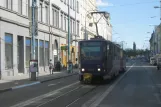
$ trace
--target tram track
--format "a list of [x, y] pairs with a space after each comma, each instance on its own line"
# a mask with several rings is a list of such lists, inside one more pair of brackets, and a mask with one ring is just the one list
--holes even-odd
[[86, 95], [92, 92], [98, 88], [100, 86], [95, 86], [95, 87], [82, 94], [82, 95], [75, 100], [70, 103], [66, 106], [64, 107], [68, 107], [72, 106], [72, 104], [76, 103], [78, 101]]

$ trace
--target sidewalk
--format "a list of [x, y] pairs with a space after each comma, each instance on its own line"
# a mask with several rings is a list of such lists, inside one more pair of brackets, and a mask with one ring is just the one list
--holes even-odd
[[14, 76], [11, 78], [7, 77], [9, 78], [5, 78], [5, 80], [0, 80], [0, 93], [4, 91], [13, 90], [11, 89], [17, 87], [21, 87], [21, 85], [23, 85], [27, 84], [28, 86], [31, 85], [32, 85], [45, 82], [61, 78], [63, 78], [74, 75], [78, 74], [78, 69], [74, 69], [73, 72], [74, 73], [67, 73], [67, 71], [65, 70], [63, 70], [59, 72], [54, 72], [53, 74], [49, 74], [49, 72], [45, 73], [46, 72], [39, 74], [38, 79], [37, 81], [31, 81], [29, 77], [29, 75], [25, 75], [25, 74], [18, 76]]

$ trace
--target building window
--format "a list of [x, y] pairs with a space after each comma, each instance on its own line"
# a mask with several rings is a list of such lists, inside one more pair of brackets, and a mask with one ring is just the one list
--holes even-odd
[[77, 36], [79, 36], [79, 22], [77, 22]]
[[26, 67], [29, 67], [29, 63], [31, 56], [31, 39], [30, 38], [26, 38]]
[[79, 2], [77, 0], [77, 13], [79, 13]]
[[39, 56], [40, 64], [38, 65], [43, 66], [44, 66], [44, 41], [42, 40], [40, 40], [39, 45]]
[[12, 69], [13, 67], [13, 36], [10, 34], [5, 34], [5, 69]]
[[38, 61], [38, 40], [35, 40], [35, 57]]
[[29, 4], [29, 0], [26, 0], [26, 16], [28, 16]]
[[73, 33], [75, 33], [75, 21], [73, 19]]
[[40, 6], [39, 10], [40, 8], [39, 14], [40, 20], [42, 23], [43, 19], [43, 7], [41, 2], [39, 8]]
[[68, 0], [67, 0], [67, 4], [68, 6], [70, 1]]
[[57, 9], [56, 14], [56, 27], [59, 28], [59, 11]]
[[18, 7], [19, 5], [19, 9], [18, 9], [20, 14], [22, 14], [23, 10], [23, 1], [22, 0], [18, 0], [18, 5], [19, 3]]
[[45, 66], [48, 66], [49, 64], [49, 42], [47, 40], [45, 43]]
[[67, 30], [67, 25], [66, 16], [64, 14], [64, 28], [66, 32]]
[[63, 31], [63, 13], [61, 13], [61, 28]]
[[75, 10], [75, 0], [73, 0], [73, 10]]
[[53, 23], [52, 23], [54, 27], [55, 16], [54, 12], [55, 14], [55, 10], [53, 8], [52, 10], [52, 19]]
[[46, 18], [46, 22], [48, 25], [48, 17], [49, 19], [48, 14], [49, 10], [48, 12], [48, 6], [45, 6]]
[[56, 19], [57, 15], [56, 12], [58, 11], [54, 10], [54, 24], [55, 28], [57, 24], [56, 20], [57, 18]]
[[53, 26], [57, 27], [58, 29], [59, 27], [59, 10], [58, 10], [55, 8], [53, 8], [52, 12], [53, 10], [52, 14], [53, 12]]
[[67, 32], [68, 30], [68, 15], [66, 18], [66, 24], [67, 22], [66, 27]]
[[12, 10], [13, 9], [12, 5], [13, 7], [13, 0], [6, 0], [6, 8]]
[[72, 8], [72, 0], [70, 0], [70, 8]]

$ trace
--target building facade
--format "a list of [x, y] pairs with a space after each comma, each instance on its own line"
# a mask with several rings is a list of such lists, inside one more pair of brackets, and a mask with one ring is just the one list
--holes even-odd
[[160, 33], [161, 29], [160, 31], [160, 25], [156, 26], [154, 28], [153, 34], [152, 32], [151, 37], [149, 41], [150, 42], [150, 46], [151, 54], [153, 55], [160, 54], [161, 52], [161, 31]]
[[150, 47], [151, 55], [152, 57], [154, 50], [155, 52], [154, 45], [154, 41], [155, 43], [154, 38], [154, 31], [151, 35], [149, 42], [150, 42]]
[[[36, 58], [38, 61], [39, 68], [39, 72], [48, 72], [49, 59], [52, 59], [52, 64], [60, 60], [64, 66], [65, 64], [67, 53], [66, 55], [67, 51], [61, 48], [67, 44], [68, 22], [68, 3], [70, 7], [70, 22], [71, 40], [73, 41], [71, 47], [74, 51], [72, 53], [74, 61], [77, 56], [76, 48], [77, 46], [77, 42], [75, 43], [73, 38], [78, 39], [80, 35], [80, 13], [79, 4], [80, 6], [79, 0], [69, 0], [69, 4], [67, 0], [37, 0], [38, 12], [38, 35], [36, 38]], [[23, 74], [29, 73], [29, 62], [31, 58], [31, 37], [29, 29], [30, 29], [30, 17], [29, 17], [31, 13], [30, 9], [32, 0], [0, 0], [0, 74], [2, 78], [6, 76], [12, 76], [16, 75], [20, 73], [25, 73]]]
[[[96, 35], [96, 28], [93, 22], [94, 19], [95, 18], [88, 14], [93, 11], [97, 11], [96, 0], [37, 0], [37, 5], [38, 9], [37, 14], [38, 28], [38, 33], [36, 37], [36, 44], [35, 42], [36, 50], [35, 49], [36, 57], [37, 61], [38, 59], [39, 72], [49, 72], [49, 61], [50, 59], [54, 65], [57, 61], [61, 61], [62, 66], [67, 66], [67, 58], [68, 52], [66, 48], [68, 41], [67, 37], [68, 31], [68, 6], [70, 6], [70, 30], [71, 36], [70, 34], [71, 45], [70, 47], [71, 51], [70, 58], [74, 65], [77, 63], [76, 59], [78, 56], [78, 41], [87, 38], [89, 39], [95, 35]], [[31, 34], [31, 10], [32, 0], [0, 0], [0, 77], [5, 78], [5, 76], [12, 76], [20, 74], [18, 73], [25, 74], [29, 74], [29, 62], [31, 59], [31, 47], [32, 43]], [[102, 18], [98, 24], [99, 34], [110, 41], [112, 38], [112, 32], [110, 23], [110, 19], [106, 19]], [[85, 21], [87, 26], [87, 36], [85, 36]], [[99, 17], [97, 15], [96, 19]]]

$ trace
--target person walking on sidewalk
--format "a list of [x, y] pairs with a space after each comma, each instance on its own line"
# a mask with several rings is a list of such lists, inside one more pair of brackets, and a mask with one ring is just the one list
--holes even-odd
[[53, 74], [54, 65], [52, 64], [52, 60], [50, 58], [49, 66], [50, 74]]

